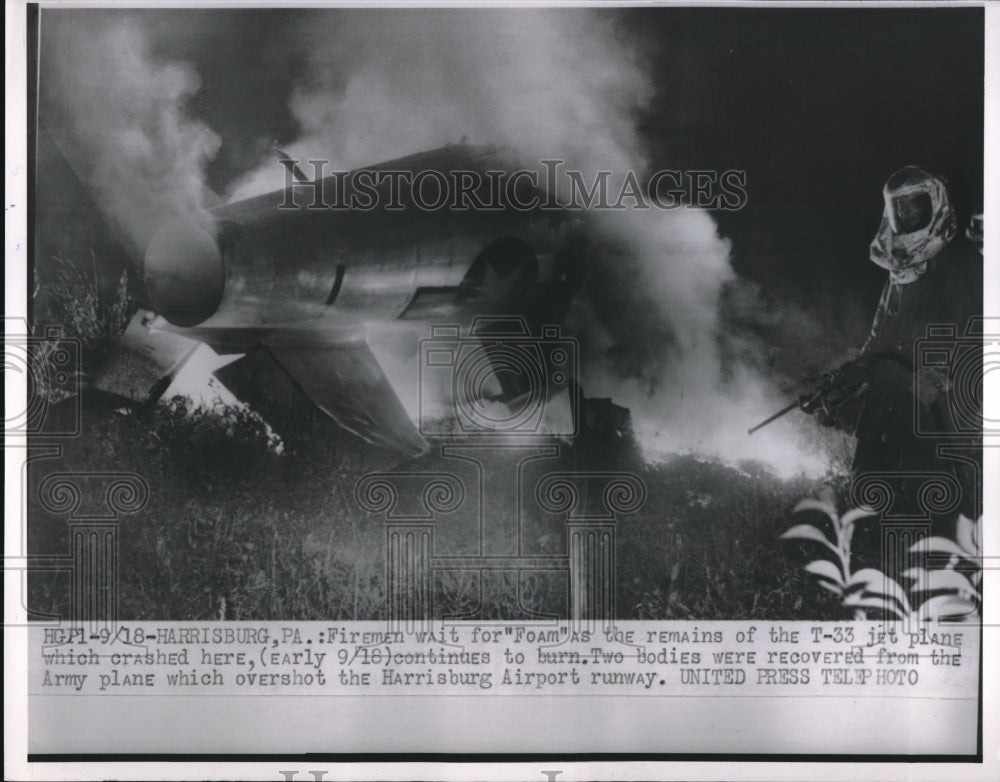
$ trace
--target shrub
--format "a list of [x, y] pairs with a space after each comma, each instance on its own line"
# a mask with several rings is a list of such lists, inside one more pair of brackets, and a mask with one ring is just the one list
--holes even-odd
[[[781, 535], [782, 539], [800, 539], [819, 543], [833, 555], [833, 559], [825, 558], [816, 559], [805, 565], [804, 570], [816, 577], [819, 586], [837, 596], [844, 608], [853, 609], [855, 619], [864, 620], [872, 610], [881, 617], [909, 621], [936, 621], [940, 620], [975, 621], [979, 619], [982, 605], [981, 584], [982, 573], [979, 556], [982, 518], [975, 522], [960, 515], [957, 527], [957, 542], [939, 536], [914, 542], [909, 551], [925, 556], [925, 566], [907, 569], [900, 576], [914, 582], [907, 590], [896, 580], [881, 570], [873, 567], [852, 568], [854, 534], [857, 524], [875, 514], [864, 508], [853, 508], [839, 516], [831, 495], [820, 499], [803, 499], [793, 512], [820, 511], [830, 524], [798, 524]], [[947, 557], [944, 568], [929, 568], [942, 554]], [[922, 598], [918, 601], [909, 599], [911, 595]]]

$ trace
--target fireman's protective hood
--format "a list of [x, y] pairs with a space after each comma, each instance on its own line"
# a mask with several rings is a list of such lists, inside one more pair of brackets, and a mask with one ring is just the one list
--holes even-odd
[[[883, 188], [884, 210], [879, 229], [870, 246], [870, 259], [879, 266], [888, 270], [893, 281], [902, 284], [912, 282], [924, 272], [927, 261], [937, 255], [955, 236], [957, 229], [956, 219], [944, 182], [937, 177], [915, 166], [907, 166], [891, 176]], [[928, 203], [926, 214], [920, 217], [921, 205]]]

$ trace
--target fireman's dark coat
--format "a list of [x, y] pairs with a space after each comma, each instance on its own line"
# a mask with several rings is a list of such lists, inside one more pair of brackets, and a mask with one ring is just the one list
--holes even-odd
[[[921, 439], [916, 430], [915, 405], [919, 404], [914, 387], [919, 360], [915, 350], [918, 340], [926, 339], [929, 325], [952, 329], [956, 339], [961, 339], [971, 318], [982, 316], [983, 265], [982, 256], [966, 240], [956, 239], [936, 256], [928, 261], [927, 270], [912, 283], [901, 285], [887, 280], [875, 317], [870, 337], [863, 350], [863, 354], [893, 354], [874, 361], [867, 394], [857, 430], [858, 440], [891, 444], [906, 447]], [[971, 402], [968, 387], [943, 391], [934, 403], [921, 411], [921, 420], [933, 422], [935, 431], [950, 433], [956, 430], [951, 412], [953, 403], [967, 404]], [[935, 342], [949, 341], [944, 334], [932, 337]], [[963, 397], [956, 401], [956, 393]]]

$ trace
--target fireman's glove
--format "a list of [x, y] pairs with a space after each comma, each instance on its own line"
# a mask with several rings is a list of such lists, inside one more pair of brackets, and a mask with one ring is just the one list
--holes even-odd
[[807, 414], [814, 414], [820, 406], [822, 394], [814, 393], [801, 394], [798, 400], [800, 409]]

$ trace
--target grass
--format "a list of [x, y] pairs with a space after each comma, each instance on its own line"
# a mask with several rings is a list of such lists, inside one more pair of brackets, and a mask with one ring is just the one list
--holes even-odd
[[137, 308], [129, 292], [129, 274], [124, 270], [112, 284], [97, 284], [97, 262], [92, 253], [87, 264], [67, 257], [55, 256], [45, 268], [46, 274], [44, 280], [40, 278], [37, 269], [33, 294], [33, 320], [36, 333], [51, 325], [60, 326], [65, 337], [76, 340], [81, 347], [81, 371], [97, 369], [106, 359]]
[[[30, 474], [29, 543], [31, 554], [63, 554], [68, 546], [67, 518], [47, 513], [38, 502], [37, 485], [51, 471], [127, 471], [143, 475], [151, 496], [143, 509], [120, 520], [120, 616], [129, 619], [379, 619], [385, 615], [385, 516], [365, 512], [354, 499], [353, 486], [366, 472], [388, 468], [390, 457], [331, 427], [317, 439], [317, 445], [276, 453], [259, 418], [245, 412], [215, 413], [175, 400], [144, 415], [123, 411], [85, 416], [83, 436], [66, 443], [62, 457], [40, 461]], [[649, 495], [642, 509], [617, 521], [617, 615], [637, 619], [797, 619], [847, 618], [849, 613], [802, 573], [802, 565], [814, 554], [809, 541], [778, 541], [792, 523], [791, 511], [799, 499], [816, 493], [821, 483], [802, 479], [785, 481], [760, 470], [753, 472], [679, 456], [666, 464], [616, 464], [641, 476]], [[517, 579], [510, 573], [484, 587], [483, 617], [510, 618], [518, 614], [517, 603], [538, 612], [566, 614], [565, 574], [540, 572]], [[433, 579], [434, 602], [439, 613], [460, 614], [474, 610], [480, 600], [478, 578], [467, 572], [444, 571]], [[525, 549], [530, 553], [565, 553], [565, 530], [561, 519], [547, 517], [525, 496]], [[435, 554], [467, 553], [474, 544], [472, 496], [463, 507], [435, 527]], [[33, 573], [29, 602], [34, 610], [59, 613], [68, 609], [66, 576]], [[588, 464], [566, 445], [553, 467], [607, 469], [608, 465]], [[432, 453], [410, 467], [422, 471], [454, 469], [454, 464]]]
[[[122, 471], [141, 474], [150, 487], [149, 502], [119, 522], [119, 616], [125, 619], [379, 619], [385, 615], [386, 592], [384, 516], [365, 512], [354, 499], [354, 485], [367, 472], [389, 469], [394, 459], [315, 416], [295, 417], [296, 446], [277, 452], [259, 416], [245, 410], [207, 411], [176, 400], [142, 413], [84, 403], [82, 436], [65, 442], [61, 456], [35, 461], [29, 472], [28, 539], [30, 554], [64, 554], [70, 537], [66, 517], [48, 513], [38, 501], [39, 482], [50, 472]], [[641, 619], [841, 619], [852, 614], [801, 570], [815, 552], [810, 541], [778, 539], [793, 523], [792, 510], [799, 500], [830, 484], [842, 507], [846, 497], [846, 478], [834, 475], [823, 481], [781, 480], [757, 463], [735, 467], [679, 456], [663, 464], [646, 464], [629, 441], [614, 448], [562, 444], [560, 456], [545, 469], [633, 472], [643, 480], [649, 497], [640, 511], [620, 518], [615, 529], [618, 617]], [[36, 323], [58, 323], [83, 346], [81, 373], [86, 378], [107, 356], [136, 306], [129, 300], [127, 275], [103, 292], [93, 283], [88, 266], [57, 258], [45, 285], [36, 290]], [[524, 611], [567, 614], [565, 572], [506, 573], [483, 583], [471, 572], [446, 571], [435, 574], [432, 587], [435, 612], [510, 619]], [[528, 554], [566, 554], [566, 531], [563, 519], [545, 515], [526, 495], [523, 546]], [[467, 504], [435, 527], [435, 554], [470, 553], [476, 546], [472, 497]], [[65, 614], [69, 605], [67, 575], [34, 572], [29, 579], [29, 604], [34, 611]], [[455, 462], [430, 453], [408, 469], [435, 472], [455, 470]], [[859, 561], [878, 559], [877, 539], [857, 543]], [[53, 404], [62, 397], [53, 389], [43, 389]]]

